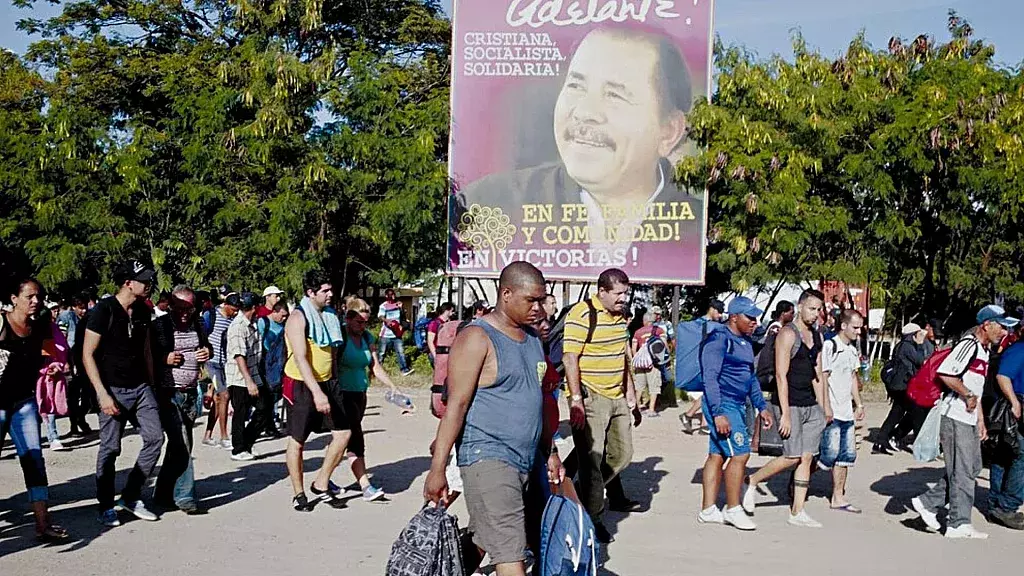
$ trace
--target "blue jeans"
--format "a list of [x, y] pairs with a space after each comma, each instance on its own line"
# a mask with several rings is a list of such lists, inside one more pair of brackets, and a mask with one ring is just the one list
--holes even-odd
[[399, 366], [402, 372], [406, 372], [408, 369], [408, 364], [404, 352], [404, 347], [402, 339], [398, 338], [382, 338], [381, 340], [380, 357], [382, 362], [389, 348], [394, 346]]
[[47, 437], [49, 445], [52, 447], [54, 443], [59, 440], [59, 435], [57, 431], [56, 418], [57, 420], [56, 414], [45, 415], [47, 419]]
[[44, 502], [48, 500], [48, 483], [41, 445], [41, 440], [38, 407], [34, 397], [16, 404], [9, 410], [0, 410], [0, 449], [9, 430], [22, 468], [30, 502]]
[[992, 510], [997, 509], [1008, 512], [1016, 512], [1024, 503], [1024, 437], [1018, 432], [1018, 441], [1022, 451], [1008, 468], [995, 463], [991, 464], [990, 475], [989, 506]]
[[172, 502], [180, 508], [195, 506], [195, 488], [194, 467], [191, 455], [193, 444], [193, 427], [198, 416], [197, 407], [199, 403], [195, 388], [181, 389], [163, 388], [158, 391], [158, 399], [161, 424], [167, 437], [164, 461], [157, 478], [154, 496], [158, 502]]

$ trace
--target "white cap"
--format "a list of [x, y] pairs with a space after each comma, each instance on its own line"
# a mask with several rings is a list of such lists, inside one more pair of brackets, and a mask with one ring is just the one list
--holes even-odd
[[277, 287], [273, 285], [266, 287], [263, 293], [264, 297], [275, 294], [284, 294], [284, 291]]
[[908, 323], [903, 327], [901, 332], [903, 336], [913, 335], [923, 330], [918, 324], [914, 323]]

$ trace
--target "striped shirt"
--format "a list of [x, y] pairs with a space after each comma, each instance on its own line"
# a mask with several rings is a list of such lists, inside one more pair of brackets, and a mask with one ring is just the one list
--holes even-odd
[[232, 321], [233, 320], [223, 314], [223, 308], [219, 308], [213, 312], [214, 320], [214, 325], [209, 338], [209, 342], [213, 350], [213, 355], [210, 363], [220, 366], [225, 366], [224, 348], [221, 343], [226, 341], [221, 339], [226, 337], [226, 332]]
[[579, 355], [580, 381], [591, 391], [611, 399], [622, 398], [624, 394], [625, 358], [628, 336], [626, 319], [621, 315], [613, 315], [606, 310], [596, 295], [591, 301], [597, 313], [597, 321], [593, 336], [589, 343], [585, 344], [590, 324], [590, 311], [586, 302], [579, 302], [569, 311], [565, 322], [563, 352]]

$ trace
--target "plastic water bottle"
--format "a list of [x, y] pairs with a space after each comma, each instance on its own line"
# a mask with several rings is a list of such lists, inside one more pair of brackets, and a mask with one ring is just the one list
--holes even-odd
[[395, 391], [389, 391], [385, 393], [385, 400], [399, 407], [404, 411], [411, 411], [415, 408], [410, 397], [399, 392]]

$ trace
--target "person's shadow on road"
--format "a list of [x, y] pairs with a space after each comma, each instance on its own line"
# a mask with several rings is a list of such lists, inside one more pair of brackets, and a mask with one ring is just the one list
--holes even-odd
[[[653, 456], [647, 458], [643, 461], [631, 463], [620, 475], [623, 487], [627, 497], [640, 503], [639, 509], [631, 514], [647, 513], [651, 511], [654, 495], [660, 491], [660, 483], [667, 476], [668, 472], [658, 469], [658, 465], [664, 461], [662, 457]], [[614, 538], [618, 531], [618, 524], [631, 513], [614, 512], [609, 510], [604, 513], [603, 523]], [[615, 546], [614, 542], [610, 544], [603, 544], [601, 548], [601, 556], [598, 574], [609, 576], [617, 575], [605, 567], [612, 556], [611, 549]]]

